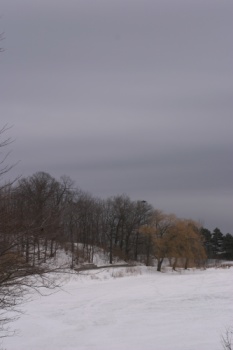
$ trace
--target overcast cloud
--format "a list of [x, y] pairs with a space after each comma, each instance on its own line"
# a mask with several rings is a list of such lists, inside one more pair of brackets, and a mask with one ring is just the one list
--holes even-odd
[[146, 200], [157, 208], [179, 216], [199, 220], [211, 230], [217, 226], [224, 232], [233, 232], [232, 214], [233, 202], [233, 115], [233, 49], [232, 44], [233, 22], [233, 2], [229, 0], [42, 0], [2, 0], [0, 8], [0, 32], [4, 32], [5, 38], [1, 43], [5, 50], [0, 56], [0, 82], [1, 125], [14, 125], [9, 133], [15, 140], [10, 161], [21, 160], [11, 174], [31, 175], [37, 171], [45, 171], [58, 178], [65, 174], [71, 177], [80, 188], [103, 198], [114, 195], [126, 193], [133, 199]]

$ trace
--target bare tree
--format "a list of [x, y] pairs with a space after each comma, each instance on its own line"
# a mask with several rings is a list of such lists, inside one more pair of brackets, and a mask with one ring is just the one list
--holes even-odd
[[[41, 229], [41, 224], [47, 225], [51, 225], [52, 221], [47, 224], [46, 219], [43, 221], [36, 220], [41, 213], [39, 211], [33, 221], [28, 208], [28, 217], [26, 223], [21, 216], [21, 210], [23, 210], [21, 193], [16, 185], [11, 183], [5, 183], [0, 188], [0, 337], [9, 335], [8, 329], [5, 324], [14, 320], [16, 311], [30, 290], [40, 290], [40, 288], [55, 288], [57, 284], [56, 280], [52, 278], [49, 272], [55, 271], [38, 259], [28, 259], [27, 253], [35, 252], [35, 238]], [[4, 164], [8, 153], [1, 152], [0, 156], [0, 163], [1, 167], [0, 172], [0, 180], [3, 180], [4, 176], [12, 167]], [[12, 141], [8, 138], [3, 138], [8, 129], [5, 125], [0, 132], [0, 147], [1, 151]], [[25, 241], [27, 246], [27, 250], [25, 250]], [[51, 212], [47, 215], [51, 218]]]
[[113, 255], [117, 255], [126, 260], [137, 260], [140, 253], [140, 248], [142, 244], [142, 237], [139, 231], [139, 227], [147, 222], [153, 208], [145, 202], [139, 201], [133, 201], [127, 196], [125, 194], [109, 198], [105, 202], [103, 208], [103, 214], [104, 220], [103, 231], [105, 234], [105, 239], [108, 252], [109, 250], [110, 263], [112, 263]]
[[162, 265], [164, 261], [164, 259], [170, 257], [171, 255], [171, 251], [173, 236], [169, 234], [171, 229], [175, 224], [177, 219], [175, 215], [171, 214], [166, 214], [160, 210], [155, 210], [153, 215], [152, 217], [151, 224], [154, 229], [153, 239], [154, 253], [155, 256], [157, 260], [157, 271], [161, 271]]
[[[48, 256], [52, 257], [56, 253], [55, 246], [55, 242], [62, 230], [62, 216], [63, 204], [66, 193], [66, 185], [59, 182], [48, 174], [43, 172], [39, 172], [29, 177], [21, 179], [15, 191], [16, 210], [15, 215], [27, 233], [25, 236], [25, 241], [23, 245], [25, 249], [25, 253], [28, 263], [31, 258], [34, 265], [36, 258], [39, 262], [42, 259], [45, 263]], [[33, 251], [29, 251], [29, 246], [33, 245]]]

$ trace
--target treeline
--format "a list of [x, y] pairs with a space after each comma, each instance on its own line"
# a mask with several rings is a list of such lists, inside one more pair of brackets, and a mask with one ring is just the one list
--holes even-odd
[[205, 248], [208, 259], [216, 259], [233, 260], [233, 235], [229, 233], [225, 235], [221, 232], [219, 228], [215, 228], [212, 232], [206, 228], [202, 228], [201, 231], [202, 236], [203, 234], [204, 240]]
[[72, 258], [71, 269], [84, 260], [92, 262], [96, 247], [101, 247], [109, 256], [109, 263], [113, 263], [113, 257], [118, 256], [127, 261], [139, 261], [149, 265], [156, 261], [158, 271], [160, 271], [165, 258], [169, 259], [174, 269], [178, 263], [187, 268], [194, 265], [203, 265], [207, 257], [233, 259], [232, 237], [229, 233], [224, 237], [217, 228], [211, 234], [206, 228], [202, 228], [195, 222], [191, 220], [181, 219], [153, 208], [147, 201], [132, 201], [127, 195], [121, 195], [102, 200], [75, 188], [73, 182], [67, 177], [63, 177], [58, 181], [47, 173], [39, 172], [29, 177], [20, 179], [17, 183], [6, 185], [0, 190], [0, 239], [1, 247], [0, 258], [4, 256], [4, 251], [10, 252], [16, 264], [20, 262], [35, 266], [45, 263], [49, 257], [53, 257], [59, 247], [63, 247], [71, 252]]

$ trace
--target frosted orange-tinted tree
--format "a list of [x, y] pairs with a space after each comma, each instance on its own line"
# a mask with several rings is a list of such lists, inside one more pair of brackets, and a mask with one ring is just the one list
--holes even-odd
[[206, 255], [204, 245], [203, 238], [200, 232], [200, 228], [198, 223], [192, 220], [178, 219], [174, 225], [170, 229], [171, 253], [171, 257], [174, 258], [173, 265], [173, 269], [175, 269], [177, 265], [178, 259], [183, 262], [185, 270], [189, 267], [189, 264], [200, 266], [205, 263]]
[[156, 258], [157, 262], [157, 271], [161, 271], [162, 265], [165, 258], [169, 259], [173, 264], [173, 268], [175, 271], [178, 261], [183, 263], [185, 269], [187, 269], [191, 263], [199, 266], [204, 263], [206, 256], [202, 237], [198, 223], [191, 220], [180, 219], [172, 214], [166, 214], [159, 210], [155, 210], [149, 224], [141, 227], [140, 230], [144, 237], [146, 250], [146, 263], [148, 266], [150, 257]]

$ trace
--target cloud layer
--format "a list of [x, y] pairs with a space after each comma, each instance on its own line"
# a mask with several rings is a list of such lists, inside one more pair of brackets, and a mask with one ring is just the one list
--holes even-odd
[[1, 76], [0, 92], [1, 114], [1, 124], [15, 125], [10, 132], [15, 140], [11, 161], [22, 160], [14, 171], [26, 176], [40, 170], [46, 171], [57, 177], [65, 174], [74, 179], [79, 187], [101, 197], [125, 193], [136, 199], [147, 200], [157, 208], [202, 221], [210, 229], [219, 226], [224, 233], [232, 231], [232, 159], [233, 61], [232, 39], [233, 25], [232, 21], [233, 5], [231, 1], [203, 0], [190, 1], [182, 0], [173, 1], [105, 0], [94, 1], [54, 0], [35, 2], [27, 0], [2, 0], [0, 30], [5, 32], [5, 40], [1, 42], [5, 49], [0, 58]]

